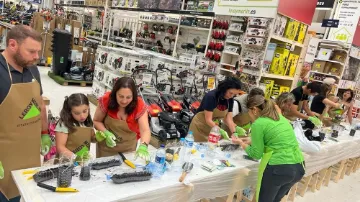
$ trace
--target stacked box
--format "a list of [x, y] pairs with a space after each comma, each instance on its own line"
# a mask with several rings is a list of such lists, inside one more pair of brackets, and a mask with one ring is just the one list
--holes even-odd
[[280, 75], [284, 75], [286, 69], [288, 58], [290, 54], [291, 44], [287, 43], [281, 43], [283, 44], [278, 44], [275, 51], [275, 55], [272, 62], [270, 69], [270, 73]]
[[296, 69], [297, 64], [299, 59], [299, 55], [298, 55], [291, 53], [290, 54], [287, 62], [285, 74], [287, 76], [294, 77]]
[[265, 86], [265, 98], [269, 99], [272, 94], [272, 89], [274, 84], [274, 80], [264, 80]]
[[285, 32], [285, 37], [291, 40], [295, 40], [295, 38], [297, 35], [300, 24], [298, 21], [291, 19], [290, 19], [287, 24], [287, 26]]

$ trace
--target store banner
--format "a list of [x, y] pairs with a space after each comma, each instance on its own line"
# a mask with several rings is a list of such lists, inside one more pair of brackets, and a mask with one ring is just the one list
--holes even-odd
[[360, 47], [360, 16], [359, 19], [356, 27], [357, 27], [355, 32], [352, 44], [358, 47]]
[[312, 21], [318, 1], [316, 0], [279, 0], [278, 13], [279, 13], [286, 16], [311, 26]]
[[331, 28], [328, 37], [329, 40], [341, 41], [342, 42], [351, 44], [352, 43], [359, 18], [360, 12], [360, 0], [339, 0], [338, 3], [335, 13], [334, 18], [339, 20], [339, 27], [337, 28]]
[[213, 11], [214, 12], [218, 15], [244, 16], [258, 17], [262, 17], [275, 18], [277, 13], [277, 9], [279, 0], [215, 0], [215, 3]]
[[333, 8], [334, 4], [334, 0], [318, 0], [317, 5], [316, 7], [319, 8]]

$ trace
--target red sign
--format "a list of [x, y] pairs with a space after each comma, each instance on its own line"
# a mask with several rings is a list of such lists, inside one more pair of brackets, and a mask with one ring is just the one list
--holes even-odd
[[354, 36], [352, 44], [356, 46], [360, 47], [360, 18], [359, 16], [359, 21], [358, 21], [356, 30]]
[[311, 25], [313, 17], [317, 4], [318, 0], [279, 0], [278, 13], [279, 13], [286, 16], [306, 24]]

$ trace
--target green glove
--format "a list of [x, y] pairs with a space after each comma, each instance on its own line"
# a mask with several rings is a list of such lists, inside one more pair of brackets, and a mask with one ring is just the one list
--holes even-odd
[[87, 162], [90, 158], [89, 152], [84, 152], [80, 155], [76, 155], [75, 162], [80, 162], [78, 163]]
[[104, 133], [100, 131], [96, 131], [95, 136], [95, 137], [97, 141], [98, 142], [102, 142], [106, 137]]
[[2, 165], [2, 163], [0, 160], [0, 179], [3, 179], [4, 177], [4, 169]]
[[116, 146], [116, 141], [115, 143], [116, 138], [114, 134], [107, 130], [104, 133], [105, 137], [106, 145], [111, 148]]
[[238, 137], [246, 136], [246, 132], [242, 127], [236, 126], [234, 136], [235, 134], [237, 138]]
[[47, 134], [43, 134], [41, 137], [41, 154], [44, 155], [45, 155], [49, 152], [52, 145], [52, 142], [50, 136]]
[[248, 131], [251, 127], [251, 123], [249, 123], [247, 124], [241, 127], [245, 130]]
[[311, 118], [310, 116], [308, 120], [312, 122], [315, 126], [321, 126], [322, 124], [321, 120], [314, 116], [311, 116]]
[[135, 155], [135, 160], [139, 157], [143, 159], [147, 162], [150, 161], [150, 156], [148, 151], [148, 147], [144, 144], [141, 144], [138, 148]]
[[230, 139], [226, 131], [225, 130], [220, 128], [219, 131], [223, 139], [227, 140], [231, 140]]

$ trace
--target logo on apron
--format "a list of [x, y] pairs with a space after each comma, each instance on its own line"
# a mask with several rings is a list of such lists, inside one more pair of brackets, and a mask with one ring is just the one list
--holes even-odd
[[38, 116], [40, 115], [40, 110], [38, 109], [40, 109], [35, 99], [33, 97], [29, 104], [24, 110], [20, 116], [18, 117], [23, 120], [27, 120]]
[[74, 150], [73, 149], [73, 153], [77, 155], [78, 156], [83, 156], [84, 154], [89, 152], [90, 144], [88, 141], [85, 141], [85, 142]]

